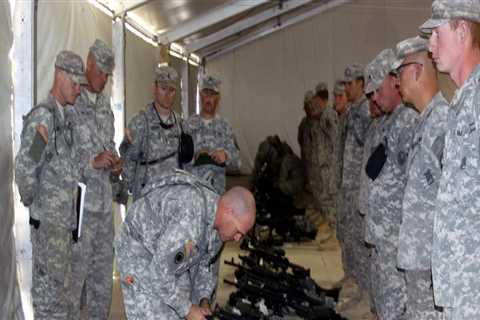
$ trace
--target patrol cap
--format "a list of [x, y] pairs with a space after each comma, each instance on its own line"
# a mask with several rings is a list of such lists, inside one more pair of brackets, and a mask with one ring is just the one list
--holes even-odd
[[384, 49], [375, 57], [365, 70], [365, 74], [367, 86], [366, 85], [365, 93], [370, 93], [374, 91], [380, 87], [382, 83], [385, 78], [393, 69], [393, 65], [395, 61], [395, 55], [392, 49]]
[[334, 85], [333, 92], [336, 95], [341, 95], [345, 93], [345, 84], [343, 80], [337, 80]]
[[72, 81], [78, 84], [87, 84], [84, 72], [85, 72], [83, 62], [80, 56], [71, 51], [66, 51], [66, 50], [58, 53], [56, 57], [55, 64], [55, 68], [62, 70], [67, 73]]
[[109, 75], [111, 75], [113, 71], [115, 65], [114, 60], [114, 56], [113, 51], [109, 48], [105, 42], [97, 38], [94, 43], [90, 48], [89, 51], [94, 57], [97, 65], [101, 71]]
[[317, 93], [324, 91], [328, 91], [328, 90], [327, 86], [325, 82], [320, 82], [320, 84], [319, 82], [315, 88], [315, 94], [319, 94]]
[[205, 74], [201, 76], [200, 81], [200, 90], [209, 89], [214, 91], [219, 94], [220, 90], [221, 81], [218, 77], [211, 75]]
[[169, 66], [156, 66], [155, 71], [155, 82], [174, 87], [176, 88], [178, 78], [178, 74], [176, 70], [173, 68]]
[[364, 66], [358, 63], [354, 63], [348, 66], [347, 66], [344, 72], [344, 81], [349, 82], [362, 77], [364, 76]]
[[310, 103], [314, 96], [315, 95], [313, 91], [311, 90], [309, 90], [305, 92], [304, 100], [304, 104]]
[[431, 34], [432, 30], [444, 24], [453, 19], [464, 19], [476, 22], [480, 22], [480, 0], [435, 0], [432, 4], [432, 17], [419, 27], [421, 34]]
[[412, 54], [425, 51], [428, 51], [428, 40], [425, 39], [418, 36], [417, 37], [409, 38], [398, 43], [396, 47], [396, 59], [393, 64], [392, 69], [396, 70], [402, 64], [406, 57]]

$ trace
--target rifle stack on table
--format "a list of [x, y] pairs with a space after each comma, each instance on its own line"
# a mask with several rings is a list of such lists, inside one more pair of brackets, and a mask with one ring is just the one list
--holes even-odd
[[251, 240], [245, 240], [240, 247], [249, 253], [239, 257], [239, 264], [233, 259], [224, 263], [236, 268], [234, 281], [224, 280], [224, 282], [238, 289], [230, 295], [227, 306], [221, 308], [217, 307], [214, 313], [209, 319], [216, 320], [241, 319], [250, 320], [277, 319], [338, 320], [345, 319], [335, 313], [335, 305], [338, 300], [339, 289], [327, 290], [318, 286], [310, 275], [310, 270], [290, 262], [281, 248], [269, 247], [263, 245], [253, 244]]

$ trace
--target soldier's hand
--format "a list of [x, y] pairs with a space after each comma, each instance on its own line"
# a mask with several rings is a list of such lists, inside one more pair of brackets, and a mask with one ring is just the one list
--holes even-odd
[[123, 160], [120, 158], [116, 156], [113, 157], [114, 162], [111, 171], [112, 174], [117, 176], [121, 174], [123, 167]]
[[40, 124], [39, 123], [36, 127], [36, 130], [37, 132], [41, 137], [45, 143], [46, 145], [48, 142], [48, 130], [44, 125]]
[[204, 317], [210, 314], [205, 313], [205, 310], [197, 305], [192, 305], [189, 312], [186, 317], [187, 320], [203, 320], [207, 319]]
[[204, 314], [209, 315], [213, 314], [212, 313], [210, 304], [208, 299], [206, 298], [202, 298], [199, 305], [202, 310], [203, 308]]
[[97, 155], [92, 162], [92, 164], [93, 168], [98, 169], [111, 169], [114, 163], [114, 156], [112, 152], [107, 150]]
[[130, 144], [134, 143], [133, 142], [133, 139], [131, 130], [129, 128], [125, 128], [125, 137]]
[[215, 162], [219, 164], [224, 164], [227, 159], [227, 155], [225, 151], [226, 150], [220, 149], [213, 151], [210, 155]]

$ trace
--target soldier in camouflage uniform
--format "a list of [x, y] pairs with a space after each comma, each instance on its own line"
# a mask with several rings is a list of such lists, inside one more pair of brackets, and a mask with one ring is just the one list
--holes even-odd
[[371, 120], [368, 114], [368, 102], [364, 94], [364, 66], [355, 63], [347, 67], [344, 73], [346, 92], [350, 105], [347, 115], [345, 137], [343, 160], [342, 187], [339, 193], [341, 207], [338, 208], [337, 223], [337, 236], [342, 246], [343, 262], [346, 279], [346, 284], [356, 281], [365, 290], [367, 289], [365, 285], [361, 283], [362, 276], [359, 269], [357, 269], [358, 261], [363, 259], [362, 257], [365, 250], [365, 245], [362, 237], [363, 221], [362, 217], [357, 213], [357, 200], [360, 184], [361, 156], [365, 142], [365, 137]]
[[[346, 95], [345, 84], [343, 80], [337, 80], [335, 83], [333, 92], [334, 94], [334, 103], [333, 107], [337, 114], [337, 124], [338, 122], [337, 131], [336, 156], [337, 166], [337, 172], [336, 179], [337, 191], [341, 188], [342, 175], [343, 169], [343, 156], [345, 144], [346, 126], [346, 122], [348, 111], [348, 100]], [[336, 207], [339, 208], [340, 207], [339, 202], [340, 198], [337, 194], [337, 203]]]
[[311, 101], [313, 110], [311, 116], [313, 120], [313, 125], [311, 133], [311, 148], [306, 163], [308, 182], [313, 194], [316, 207], [327, 220], [329, 224], [333, 229], [335, 225], [335, 196], [337, 192], [335, 177], [335, 171], [337, 131], [337, 117], [335, 111], [327, 105], [329, 95], [327, 87], [325, 83], [321, 82], [316, 87], [314, 96]]
[[189, 117], [186, 122], [187, 130], [192, 136], [194, 141], [194, 150], [195, 154], [193, 162], [189, 169], [189, 171], [211, 183], [218, 193], [223, 193], [225, 189], [226, 170], [239, 170], [241, 165], [239, 151], [236, 145], [233, 131], [227, 120], [218, 115], [218, 107], [220, 100], [220, 80], [210, 75], [203, 75], [199, 84], [200, 91], [201, 109], [200, 114]]
[[480, 27], [480, 0], [458, 0], [436, 1], [432, 5], [432, 17], [420, 28], [423, 33], [431, 33], [429, 45], [432, 56], [439, 71], [448, 73], [458, 88], [450, 104], [447, 120], [447, 130], [443, 155], [443, 169], [439, 184], [434, 222], [432, 254], [431, 262], [435, 303], [444, 308], [447, 319], [480, 319], [480, 313], [480, 227], [479, 220], [480, 200], [480, 148], [479, 144], [480, 136], [480, 46], [478, 34]]
[[251, 228], [255, 221], [255, 202], [251, 193], [244, 188], [234, 187], [220, 197], [212, 187], [202, 179], [181, 170], [176, 170], [147, 187], [145, 194], [129, 207], [126, 220], [122, 225], [115, 241], [115, 247], [122, 284], [125, 307], [128, 319], [203, 319], [211, 312], [209, 299], [214, 289], [218, 276], [212, 267], [223, 242], [232, 240], [239, 241]]
[[107, 319], [110, 307], [112, 287], [113, 253], [113, 224], [112, 201], [112, 181], [117, 180], [122, 168], [122, 162], [117, 154], [114, 141], [114, 118], [110, 103], [110, 98], [102, 94], [105, 85], [114, 68], [114, 56], [112, 50], [102, 41], [97, 39], [89, 50], [85, 74], [88, 84], [82, 87], [80, 95], [76, 102], [74, 107], [69, 109], [69, 114], [74, 114], [78, 121], [78, 125], [74, 127], [75, 147], [80, 167], [81, 181], [86, 184], [86, 189], [81, 239], [73, 246], [72, 261], [72, 286], [71, 290], [72, 304], [69, 319], [79, 319], [81, 298], [84, 294], [88, 319]]
[[125, 137], [120, 147], [120, 152], [125, 162], [123, 176], [127, 183], [135, 201], [140, 194], [142, 189], [151, 181], [155, 181], [165, 173], [179, 166], [178, 149], [180, 136], [184, 126], [181, 117], [172, 110], [177, 89], [178, 73], [172, 68], [168, 66], [155, 67], [155, 80], [153, 89], [154, 101], [148, 104], [145, 109], [136, 114], [129, 122], [125, 133]]
[[[366, 94], [369, 105], [369, 115], [372, 121], [369, 126], [365, 138], [365, 142], [362, 155], [362, 161], [360, 175], [360, 182], [357, 212], [361, 218], [363, 227], [360, 235], [363, 240], [365, 235], [364, 218], [367, 215], [369, 211], [368, 203], [372, 180], [367, 175], [365, 169], [367, 162], [375, 148], [380, 142], [380, 137], [382, 132], [382, 128], [385, 120], [383, 113], [378, 105], [373, 99], [373, 92], [369, 91]], [[370, 259], [371, 253], [371, 248], [365, 245], [357, 247], [359, 250], [356, 261], [357, 265], [356, 272], [361, 288], [366, 291], [372, 301], [373, 301], [371, 286], [371, 273], [370, 275], [371, 263]], [[375, 66], [372, 65], [368, 65], [365, 70], [365, 79], [367, 79], [366, 87], [369, 88], [369, 70]]]
[[305, 94], [304, 98], [303, 107], [306, 115], [301, 121], [298, 129], [297, 140], [300, 147], [301, 158], [306, 168], [306, 161], [311, 157], [310, 153], [312, 150], [311, 144], [312, 140], [311, 138], [312, 134], [311, 132], [314, 122], [312, 116], [313, 112], [313, 108], [312, 99], [314, 97], [314, 93], [312, 90], [308, 90]]
[[371, 260], [372, 264], [371, 277], [373, 301], [380, 320], [405, 319], [406, 299], [405, 274], [397, 268], [397, 257], [398, 235], [401, 222], [403, 193], [407, 177], [406, 167], [409, 151], [411, 147], [412, 137], [417, 114], [413, 109], [403, 105], [397, 87], [396, 75], [392, 72], [395, 55], [392, 49], [385, 49], [371, 62], [376, 66], [369, 74], [369, 83], [368, 92], [374, 92], [373, 98], [385, 114], [385, 118], [380, 139], [381, 143], [372, 155], [376, 160], [383, 159], [377, 162], [377, 171], [374, 176], [370, 171], [369, 176], [372, 180], [369, 198], [368, 211], [365, 221], [365, 241], [374, 246]]
[[431, 252], [436, 199], [442, 170], [442, 157], [447, 126], [448, 103], [439, 90], [437, 72], [432, 60], [428, 57], [427, 46], [427, 40], [417, 37], [407, 39], [399, 43], [396, 48], [396, 54], [397, 60], [394, 66], [398, 72], [400, 83], [400, 91], [404, 102], [412, 104], [420, 114], [407, 164], [408, 178], [404, 193], [402, 222], [399, 233], [398, 254], [398, 266], [405, 271], [407, 290], [407, 319], [443, 319], [442, 313], [436, 309], [434, 304], [431, 275]]
[[68, 311], [71, 268], [72, 232], [76, 227], [76, 194], [79, 175], [72, 139], [72, 127], [76, 124], [75, 119], [66, 117], [64, 107], [68, 104], [74, 104], [80, 92], [80, 84], [85, 83], [83, 62], [79, 56], [69, 51], [62, 51], [56, 56], [54, 80], [53, 86], [47, 99], [32, 109], [24, 118], [20, 149], [16, 158], [16, 181], [22, 201], [30, 210], [33, 270], [32, 297], [35, 319], [68, 319]]

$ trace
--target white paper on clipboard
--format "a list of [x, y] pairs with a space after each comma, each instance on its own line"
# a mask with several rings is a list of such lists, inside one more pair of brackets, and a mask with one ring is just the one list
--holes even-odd
[[78, 182], [77, 195], [77, 238], [79, 239], [81, 236], [82, 225], [83, 221], [84, 207], [84, 203], [86, 191], [86, 187], [87, 188], [85, 184], [81, 182]]

